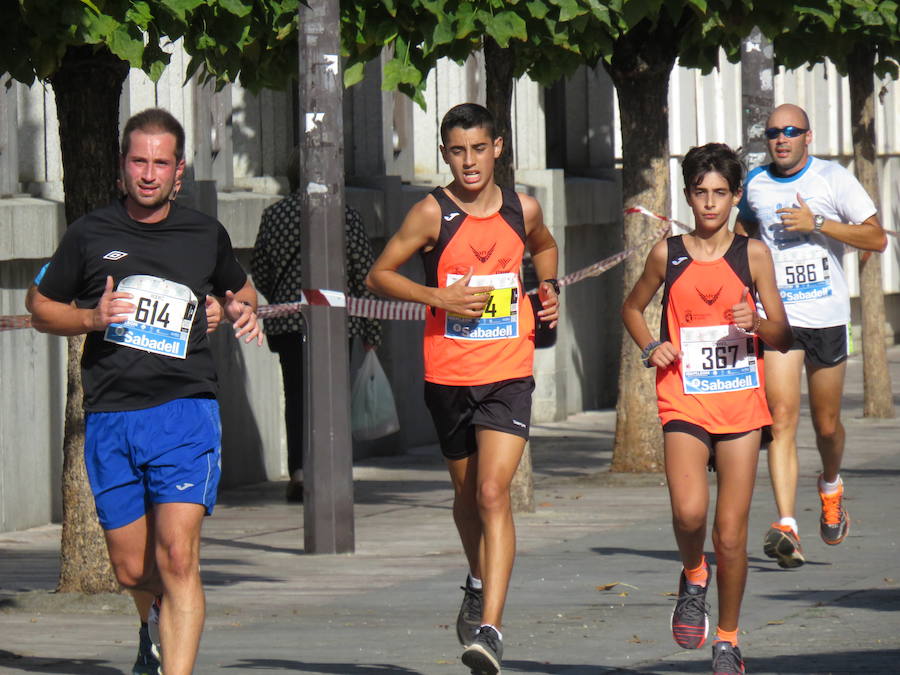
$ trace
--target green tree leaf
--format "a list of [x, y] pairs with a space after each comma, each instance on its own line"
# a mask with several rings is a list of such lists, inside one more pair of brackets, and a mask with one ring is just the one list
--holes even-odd
[[365, 62], [357, 62], [344, 68], [343, 73], [343, 82], [345, 87], [350, 87], [359, 82], [363, 79], [365, 68]]
[[523, 41], [527, 40], [528, 36], [525, 20], [519, 15], [512, 11], [503, 11], [493, 16], [493, 19], [486, 24], [486, 33], [492, 37], [502, 47], [507, 47], [511, 39], [517, 39]]

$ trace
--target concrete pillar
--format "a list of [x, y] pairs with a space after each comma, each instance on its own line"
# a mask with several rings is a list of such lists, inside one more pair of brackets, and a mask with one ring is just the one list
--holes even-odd
[[364, 80], [345, 91], [344, 114], [345, 173], [352, 184], [366, 184], [367, 179], [384, 175], [398, 176], [407, 181], [413, 178], [413, 103], [405, 94], [382, 90], [382, 70], [387, 57], [383, 52], [380, 58], [366, 64]]
[[18, 149], [17, 136], [17, 95], [19, 85], [13, 80], [10, 84], [8, 76], [0, 79], [0, 196], [10, 196], [19, 192]]
[[223, 92], [215, 93], [213, 83], [202, 84], [195, 75], [190, 84], [192, 99], [192, 132], [193, 142], [192, 155], [186, 157], [188, 164], [184, 186], [178, 198], [184, 203], [213, 217], [217, 217], [217, 191], [230, 187], [233, 180], [231, 165], [231, 150], [230, 125], [223, 118], [230, 109], [230, 97], [225, 105], [219, 99]]

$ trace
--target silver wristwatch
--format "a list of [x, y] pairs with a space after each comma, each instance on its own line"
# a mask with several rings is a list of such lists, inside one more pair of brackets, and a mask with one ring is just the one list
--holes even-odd
[[825, 216], [816, 214], [818, 215], [814, 215], [814, 232], [821, 232], [825, 222]]

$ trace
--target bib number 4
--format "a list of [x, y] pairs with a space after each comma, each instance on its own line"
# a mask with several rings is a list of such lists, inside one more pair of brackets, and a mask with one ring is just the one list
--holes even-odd
[[[477, 286], [489, 286], [493, 287], [480, 317], [474, 318], [447, 314], [445, 328], [445, 336], [449, 338], [469, 340], [486, 340], [509, 339], [518, 337], [518, 307], [519, 291], [518, 276], [512, 273], [491, 275], [476, 275], [471, 278], [470, 284]], [[447, 286], [459, 279], [461, 275], [447, 274]]]

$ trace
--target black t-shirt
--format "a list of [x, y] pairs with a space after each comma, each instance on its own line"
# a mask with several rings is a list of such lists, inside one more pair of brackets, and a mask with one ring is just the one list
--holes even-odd
[[173, 203], [167, 219], [148, 225], [131, 219], [121, 201], [83, 216], [69, 226], [39, 286], [39, 291], [50, 300], [66, 303], [75, 302], [79, 308], [95, 308], [103, 293], [107, 275], [112, 275], [115, 289], [124, 278], [134, 275], [147, 275], [185, 286], [197, 297], [197, 307], [191, 318], [186, 357], [182, 359], [132, 348], [104, 340], [105, 331], [94, 331], [87, 334], [82, 361], [84, 407], [87, 412], [136, 410], [153, 406], [181, 397], [216, 393], [216, 376], [206, 332], [205, 300], [208, 293], [223, 297], [228, 289], [236, 293], [245, 284], [247, 276], [235, 258], [228, 233], [218, 221], [197, 211]]

